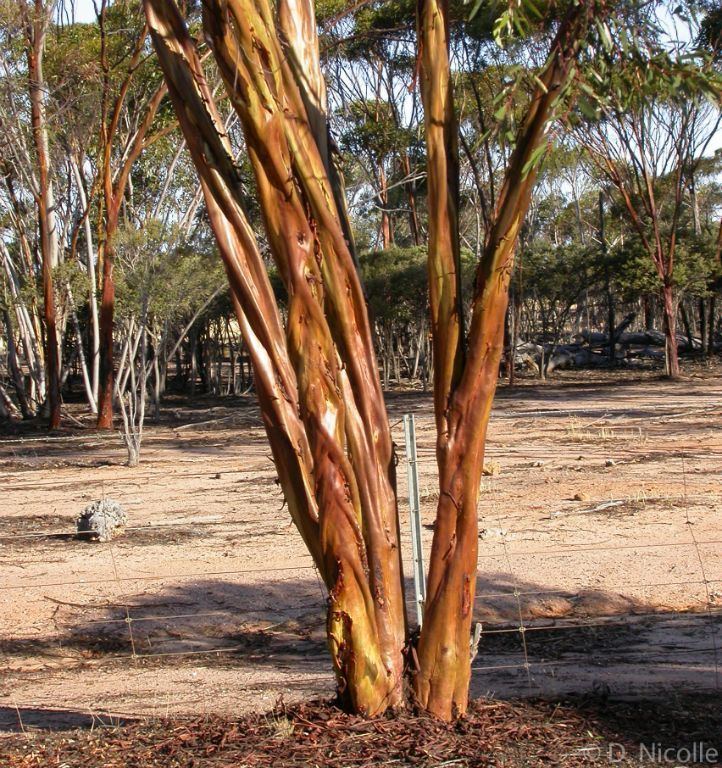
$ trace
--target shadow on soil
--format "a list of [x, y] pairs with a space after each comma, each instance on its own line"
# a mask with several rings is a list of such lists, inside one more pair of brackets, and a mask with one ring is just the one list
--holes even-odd
[[[608, 592], [553, 592], [539, 584], [510, 582], [506, 574], [486, 573], [478, 576], [476, 620], [482, 623], [481, 643], [473, 664], [472, 695], [498, 698], [543, 697], [559, 700], [574, 696], [654, 698], [719, 690], [717, 651], [722, 615], [710, 612], [676, 613]], [[1, 686], [23, 677], [28, 666], [73, 669], [137, 665], [148, 668], [187, 666], [244, 669], [272, 668], [289, 674], [328, 675], [329, 667], [325, 646], [325, 602], [320, 582], [306, 578], [275, 579], [252, 585], [212, 579], [167, 588], [153, 594], [126, 595], [125, 602], [97, 604], [55, 599], [54, 630], [44, 635], [0, 638], [0, 651], [7, 670], [0, 673]], [[12, 707], [0, 717], [0, 727], [9, 727], [18, 718]], [[40, 727], [44, 711], [28, 710]]]

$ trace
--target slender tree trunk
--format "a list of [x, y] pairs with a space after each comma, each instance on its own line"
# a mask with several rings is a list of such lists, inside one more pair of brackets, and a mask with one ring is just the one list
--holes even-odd
[[667, 376], [673, 379], [679, 377], [680, 372], [678, 354], [678, 347], [676, 331], [677, 303], [674, 296], [673, 287], [668, 284], [664, 284], [662, 294], [664, 323], [666, 358], [666, 372]]
[[34, 413], [29, 404], [24, 381], [18, 361], [13, 328], [9, 311], [3, 308], [3, 315], [6, 333], [7, 353], [7, 365], [15, 390], [21, 413], [24, 419], [32, 418]]
[[89, 282], [89, 289], [88, 293], [91, 328], [91, 384], [92, 398], [94, 405], [90, 407], [92, 413], [97, 414], [97, 407], [100, 376], [100, 330], [97, 297], [97, 281], [91, 224], [88, 210], [88, 202], [79, 161], [75, 158], [71, 158], [71, 167], [75, 180], [81, 205], [84, 210], [84, 219], [83, 224], [86, 242], [86, 259]]
[[714, 353], [714, 341], [716, 329], [715, 325], [716, 319], [716, 295], [713, 294], [709, 300], [708, 323], [706, 346], [707, 354], [710, 355]]
[[7, 420], [17, 415], [17, 408], [1, 383], [0, 384], [0, 418]]
[[[0, 251], [2, 251], [11, 291], [16, 304], [16, 312], [21, 339], [26, 361], [31, 371], [33, 391], [33, 399], [41, 403], [46, 397], [46, 376], [41, 324], [36, 300], [34, 294], [30, 300], [29, 307], [20, 297], [20, 286], [16, 270], [13, 266], [4, 242], [0, 242]], [[29, 274], [33, 274], [36, 269], [24, 223], [22, 207], [18, 198], [11, 177], [5, 176], [12, 210], [12, 219], [18, 234], [19, 247]]]
[[700, 323], [700, 332], [701, 352], [703, 356], [707, 356], [706, 340], [707, 336], [707, 318], [706, 307], [704, 298], [700, 298], [698, 302], [698, 308]]
[[420, 363], [421, 365], [422, 352], [424, 348], [426, 333], [426, 324], [422, 319], [415, 337], [415, 351], [414, 360], [411, 373], [411, 378], [414, 382], [418, 378]]
[[604, 196], [600, 190], [598, 199], [599, 209], [599, 235], [601, 251], [601, 255], [604, 263], [607, 307], [608, 358], [610, 363], [614, 365], [615, 359], [615, 332], [616, 323], [614, 297], [612, 286], [610, 266], [607, 260], [608, 256], [605, 229]]
[[43, 301], [45, 326], [47, 381], [50, 429], [57, 429], [60, 425], [60, 365], [56, 302], [53, 280], [53, 272], [58, 258], [55, 208], [52, 184], [50, 177], [48, 136], [46, 123], [45, 92], [47, 87], [43, 71], [43, 59], [49, 12], [41, 0], [35, 0], [32, 12], [23, 0], [23, 7], [27, 30], [27, 55], [30, 96], [32, 133], [37, 162], [38, 188], [35, 193], [38, 216], [39, 237], [42, 269]]
[[[513, 365], [512, 361], [513, 355], [511, 344], [511, 315], [513, 311], [513, 307], [511, 305], [511, 301], [509, 301], [505, 315], [504, 324], [504, 347], [503, 358], [506, 375], [508, 379], [510, 369]], [[503, 374], [500, 370], [500, 376]]]
[[189, 341], [189, 369], [190, 389], [191, 397], [195, 394], [196, 389], [197, 371], [197, 353], [198, 331], [197, 329], [193, 329]]
[[475, 279], [469, 334], [465, 350], [461, 304], [458, 223], [458, 126], [454, 107], [448, 36], [448, 0], [421, 0], [418, 7], [420, 76], [428, 159], [429, 257], [430, 300], [434, 334], [434, 393], [440, 492], [429, 569], [425, 615], [417, 650], [419, 666], [413, 683], [419, 704], [443, 720], [466, 712], [471, 671], [470, 632], [475, 597], [478, 538], [477, 504], [488, 421], [498, 378], [509, 283], [519, 231], [529, 207], [537, 170], [531, 159], [543, 143], [552, 108], [567, 79], [583, 33], [596, 9], [585, 4], [572, 6], [563, 21], [531, 101], [531, 105], [519, 129]]
[[[97, 407], [93, 397], [92, 384], [87, 364], [84, 348], [84, 343], [80, 324], [77, 313], [74, 307], [71, 311], [71, 316], [75, 337], [77, 356], [80, 368], [87, 400], [92, 414], [97, 411]], [[70, 297], [70, 290], [68, 287], [68, 293]]]
[[114, 309], [115, 305], [114, 256], [110, 243], [106, 240], [99, 250], [102, 255], [102, 281], [99, 322], [100, 328], [100, 381], [98, 393], [98, 411], [97, 428], [109, 431], [113, 426], [113, 400], [115, 376], [114, 365]]
[[113, 421], [114, 366], [114, 348], [113, 341], [115, 300], [114, 265], [114, 238], [118, 229], [121, 206], [127, 191], [132, 189], [130, 179], [133, 165], [149, 142], [149, 133], [159, 107], [167, 91], [164, 82], [159, 85], [144, 107], [144, 113], [137, 115], [138, 125], [121, 156], [121, 162], [118, 168], [113, 167], [113, 147], [133, 76], [144, 56], [148, 29], [147, 24], [141, 29], [129, 58], [124, 79], [120, 83], [111, 110], [110, 97], [112, 79], [108, 54], [107, 35], [105, 26], [108, 6], [107, 0], [101, 0], [98, 17], [100, 32], [100, 61], [103, 72], [103, 87], [101, 101], [101, 129], [103, 202], [99, 226], [98, 264], [101, 273], [100, 342], [100, 377], [97, 428], [112, 429]]
[[[409, 224], [410, 232], [414, 245], [418, 246], [421, 245], [421, 235], [416, 198], [416, 181], [409, 181], [406, 187], [409, 209]], [[407, 177], [411, 177], [411, 165], [408, 152], [404, 151], [402, 155], [403, 169]]]
[[[31, 407], [29, 400], [41, 401], [45, 395], [45, 375], [41, 337], [36, 336], [36, 324], [21, 294], [20, 283], [16, 270], [11, 261], [10, 255], [4, 243], [0, 241], [0, 252], [2, 252], [4, 265], [11, 296], [15, 307], [15, 314], [20, 342], [30, 376], [32, 393], [28, 401], [28, 407], [33, 414], [38, 410], [36, 406]], [[13, 322], [8, 317], [11, 327]], [[24, 396], [26, 388], [23, 386]]]
[[679, 309], [686, 336], [689, 353], [694, 353], [694, 334], [688, 311], [685, 305], [684, 301], [679, 301]]
[[654, 316], [653, 297], [647, 294], [642, 297], [644, 320], [644, 326], [646, 331], [650, 331], [654, 329]]
[[508, 379], [509, 386], [514, 386], [516, 382], [516, 370], [515, 365], [516, 355], [516, 351], [518, 344], [519, 304], [514, 287], [510, 292], [511, 311], [510, 320], [510, 360], [509, 364]]
[[387, 183], [386, 175], [382, 164], [378, 171], [378, 175], [380, 187], [378, 196], [381, 210], [381, 244], [383, 249], [389, 249], [393, 244], [394, 239], [393, 230], [393, 224], [389, 210], [389, 205]]

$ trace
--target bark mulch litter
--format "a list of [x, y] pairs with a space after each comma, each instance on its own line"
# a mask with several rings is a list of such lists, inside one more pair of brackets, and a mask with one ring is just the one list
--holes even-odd
[[[473, 702], [466, 717], [449, 726], [427, 717], [404, 714], [369, 720], [344, 714], [328, 702], [313, 702], [287, 707], [281, 703], [270, 713], [232, 720], [215, 717], [135, 720], [120, 726], [67, 731], [48, 731], [27, 729], [0, 737], [0, 768], [314, 768], [358, 768], [370, 766], [477, 767], [568, 766], [611, 765], [624, 766], [651, 765], [640, 758], [640, 743], [648, 748], [683, 750], [704, 743], [705, 757], [713, 747], [722, 755], [722, 710], [717, 699], [693, 698], [640, 702], [614, 702], [601, 698], [565, 702], [480, 700]], [[686, 760], [685, 765], [711, 764], [703, 762]]]

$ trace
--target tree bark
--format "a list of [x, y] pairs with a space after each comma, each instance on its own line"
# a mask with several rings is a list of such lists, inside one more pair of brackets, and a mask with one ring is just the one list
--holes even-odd
[[103, 155], [101, 171], [103, 194], [103, 204], [100, 209], [98, 259], [101, 280], [100, 333], [100, 383], [98, 389], [98, 409], [97, 428], [106, 430], [113, 429], [114, 347], [113, 343], [115, 300], [114, 263], [114, 238], [118, 230], [121, 206], [128, 186], [133, 165], [150, 142], [149, 133], [158, 109], [166, 93], [165, 83], [161, 83], [148, 101], [144, 113], [138, 116], [138, 127], [129, 139], [118, 168], [114, 168], [112, 150], [133, 76], [144, 56], [148, 27], [144, 25], [137, 38], [127, 66], [126, 72], [110, 108], [111, 71], [108, 57], [106, 28], [107, 0], [102, 0], [99, 15], [101, 42], [100, 56], [103, 73], [103, 88], [101, 110], [101, 144]]
[[[312, 0], [279, 0], [275, 19], [270, 0], [203, 0], [204, 33], [243, 129], [271, 253], [289, 295], [285, 329], [255, 237], [243, 209], [244, 190], [196, 51], [175, 2], [143, 0], [153, 40], [183, 134], [200, 177], [208, 213], [228, 277], [236, 315], [253, 364], [256, 389], [279, 478], [291, 514], [328, 588], [327, 637], [342, 701], [356, 712], [372, 715], [403, 704], [402, 679], [406, 626], [396, 503], [394, 456], [367, 311], [353, 256], [345, 207], [328, 161], [326, 123]], [[502, 187], [487, 244], [476, 276], [467, 356], [464, 351], [459, 262], [457, 129], [449, 67], [446, 0], [420, 0], [421, 74], [429, 155], [429, 269], [440, 496], [430, 566], [426, 616], [418, 647], [419, 669], [414, 680], [418, 703], [445, 720], [466, 710], [470, 672], [470, 624], [474, 600], [478, 530], [476, 510], [487, 425], [498, 374], [511, 264], [521, 222], [528, 208], [536, 170], [528, 170], [530, 159], [544, 142], [547, 123], [570, 71], [581, 30], [594, 10], [574, 4], [560, 30], [525, 119]]]
[[[20, 342], [31, 379], [32, 391], [27, 403], [28, 412], [23, 418], [29, 418], [35, 415], [37, 403], [30, 405], [30, 400], [42, 401], [45, 396], [45, 374], [41, 339], [36, 334], [36, 324], [31, 313], [32, 307], [28, 308], [21, 295], [19, 278], [5, 243], [0, 242], [0, 251], [3, 257], [3, 261], [11, 296], [15, 307], [15, 313]], [[25, 387], [23, 387], [23, 397], [25, 397]], [[11, 342], [8, 338], [8, 349]]]
[[43, 300], [46, 346], [45, 359], [47, 370], [47, 391], [49, 410], [49, 429], [57, 429], [60, 425], [60, 362], [57, 323], [56, 300], [53, 282], [53, 270], [57, 265], [58, 255], [54, 197], [49, 165], [49, 146], [46, 119], [45, 94], [47, 86], [44, 79], [43, 64], [46, 32], [49, 21], [49, 10], [43, 6], [43, 0], [35, 0], [33, 11], [23, 0], [22, 9], [27, 33], [27, 55], [33, 142], [37, 159], [38, 185], [35, 195], [38, 217], [39, 236], [42, 270]]
[[706, 307], [704, 298], [699, 298], [698, 303], [698, 310], [700, 322], [700, 330], [701, 352], [705, 358], [707, 355], [706, 341], [707, 335], [707, 318]]
[[311, 2], [279, 3], [280, 33], [294, 55], [282, 53], [269, 3], [256, 1], [204, 2], [204, 26], [231, 99], [241, 120], [258, 188], [269, 244], [289, 294], [288, 323], [284, 331], [259, 248], [242, 208], [243, 191], [196, 52], [174, 4], [145, 0], [146, 12], [174, 106], [202, 182], [208, 211], [230, 282], [237, 317], [253, 363], [256, 388], [281, 484], [292, 515], [329, 589], [327, 636], [342, 699], [354, 710], [373, 715], [402, 703], [403, 648], [405, 639], [404, 602], [398, 541], [393, 450], [373, 352], [365, 303], [344, 229], [345, 210], [338, 208], [324, 158], [325, 125], [309, 117], [307, 105], [315, 98], [307, 81], [314, 68], [295, 69], [308, 53], [294, 47], [298, 39], [284, 20], [306, 14], [302, 28], [315, 29]]
[[662, 293], [665, 340], [666, 340], [665, 347], [666, 372], [667, 376], [673, 379], [679, 377], [680, 371], [678, 353], [678, 347], [676, 331], [677, 304], [674, 293], [673, 287], [669, 284], [665, 283]]
[[690, 354], [694, 351], [694, 334], [689, 314], [685, 305], [684, 300], [679, 302], [679, 311], [684, 329]]
[[487, 426], [498, 378], [510, 277], [519, 231], [530, 204], [537, 168], [530, 161], [546, 139], [545, 132], [557, 98], [566, 83], [583, 32], [595, 10], [593, 4], [573, 5], [562, 23], [517, 136], [516, 145], [507, 168], [475, 279], [468, 343], [464, 349], [459, 277], [457, 120], [454, 108], [448, 37], [448, 0], [420, 0], [418, 8], [420, 75], [428, 158], [429, 252], [430, 301], [434, 335], [434, 401], [437, 431], [437, 458], [440, 493], [430, 559], [425, 615], [417, 650], [419, 666], [413, 684], [420, 705], [445, 721], [466, 712], [471, 671], [470, 630], [475, 596], [478, 540], [477, 502], [482, 470]]
[[113, 273], [114, 265], [113, 253], [107, 241], [99, 249], [99, 254], [102, 254], [102, 282], [99, 319], [100, 329], [100, 374], [97, 409], [98, 410], [97, 427], [104, 430], [110, 430], [113, 426], [113, 396], [115, 385], [114, 356], [114, 323], [115, 285]]
[[710, 298], [709, 301], [708, 322], [707, 333], [706, 347], [708, 355], [712, 355], [714, 351], [714, 342], [716, 327], [715, 329], [716, 313], [716, 295], [713, 294]]
[[83, 224], [86, 241], [86, 258], [89, 282], [88, 298], [89, 302], [89, 313], [92, 332], [91, 339], [91, 380], [92, 404], [89, 400], [92, 413], [97, 414], [97, 407], [100, 376], [100, 330], [97, 297], [97, 282], [91, 223], [89, 213], [89, 205], [79, 160], [71, 155], [70, 164], [76, 184], [81, 205], [83, 209]]
[[2, 384], [0, 384], [0, 417], [4, 420], [8, 420], [17, 415], [17, 409], [15, 405]]
[[608, 359], [612, 365], [615, 361], [615, 327], [616, 323], [614, 297], [612, 286], [610, 268], [607, 259], [608, 254], [607, 249], [604, 204], [604, 196], [600, 189], [598, 200], [599, 210], [599, 228], [598, 232], [600, 241], [601, 255], [604, 263], [605, 277], [605, 283], [607, 306], [607, 328], [609, 341], [608, 352]]
[[3, 315], [6, 333], [7, 353], [7, 366], [12, 379], [20, 409], [23, 419], [28, 419], [33, 417], [34, 413], [29, 404], [22, 374], [18, 361], [13, 328], [9, 311], [3, 308]]

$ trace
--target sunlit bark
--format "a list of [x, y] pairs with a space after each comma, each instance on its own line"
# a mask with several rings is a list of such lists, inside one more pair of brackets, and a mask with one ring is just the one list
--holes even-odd
[[[320, 143], [305, 109], [312, 101], [281, 50], [270, 7], [264, 3], [204, 3], [205, 30], [245, 132], [270, 245], [289, 295], [288, 322], [284, 332], [260, 253], [241, 206], [242, 191], [196, 52], [174, 5], [146, 0], [146, 10], [159, 56], [186, 140], [203, 182], [207, 206], [236, 301], [236, 311], [256, 372], [256, 385], [278, 472], [292, 514], [329, 589], [328, 640], [342, 696], [354, 710], [374, 714], [402, 702], [402, 652], [405, 630], [397, 524], [393, 452], [363, 296], [343, 226], [345, 211], [339, 211]], [[312, 6], [303, 2], [304, 13], [312, 14]]]
[[[201, 179], [208, 213], [226, 269], [240, 326], [255, 369], [257, 392], [279, 476], [290, 511], [329, 590], [328, 639], [342, 699], [353, 710], [372, 715], [402, 704], [403, 650], [407, 641], [398, 532], [393, 451], [366, 308], [353, 256], [343, 195], [330, 158], [312, 0], [279, 0], [276, 16], [270, 0], [203, 0], [203, 30], [243, 129], [270, 249], [288, 294], [287, 322], [284, 329], [260, 252], [242, 207], [243, 189], [195, 47], [175, 3], [143, 0], [152, 37], [188, 147]], [[427, 613], [418, 648], [415, 686], [418, 703], [445, 720], [466, 710], [470, 670], [470, 626], [476, 574], [477, 502], [487, 424], [498, 374], [510, 270], [519, 228], [528, 207], [536, 173], [529, 161], [545, 140], [545, 131], [568, 74], [578, 37], [592, 11], [576, 4], [563, 22], [521, 128], [491, 224], [475, 285], [467, 351], [464, 346], [459, 267], [457, 130], [450, 73], [446, 6], [444, 0], [422, 0], [419, 13], [422, 91], [425, 105], [429, 162], [429, 272], [434, 351], [437, 451], [441, 491], [430, 566]]]
[[166, 93], [165, 82], [160, 83], [138, 116], [137, 128], [128, 139], [119, 163], [114, 163], [113, 151], [132, 81], [138, 67], [143, 61], [148, 30], [147, 24], [140, 30], [126, 66], [126, 71], [115, 95], [111, 94], [112, 82], [111, 64], [108, 58], [106, 20], [108, 2], [103, 0], [98, 13], [101, 43], [100, 53], [103, 81], [101, 104], [101, 129], [100, 134], [102, 157], [100, 172], [102, 192], [102, 204], [99, 208], [98, 265], [100, 288], [99, 332], [100, 338], [100, 380], [98, 388], [98, 412], [97, 425], [99, 429], [111, 429], [113, 425], [114, 367], [114, 345], [115, 283], [114, 271], [115, 253], [114, 241], [119, 225], [121, 208], [134, 164], [150, 141], [149, 135], [158, 109]]
[[516, 145], [507, 168], [477, 272], [466, 350], [462, 338], [463, 324], [459, 299], [458, 185], [457, 128], [449, 59], [448, 0], [419, 0], [419, 34], [421, 91], [424, 104], [429, 171], [429, 273], [435, 361], [434, 399], [437, 430], [437, 456], [440, 493], [429, 567], [425, 616], [417, 651], [419, 668], [415, 676], [415, 692], [421, 705], [444, 720], [466, 711], [470, 676], [470, 629], [475, 596], [478, 540], [477, 504], [483, 464], [487, 427], [498, 377], [510, 277], [519, 231], [529, 206], [536, 175], [532, 159], [543, 142], [556, 101], [567, 82], [580, 37], [594, 10], [593, 4], [574, 5], [562, 23], [516, 138]]
[[53, 185], [50, 176], [49, 146], [45, 104], [47, 87], [44, 77], [43, 64], [46, 36], [54, 3], [46, 7], [43, 0], [35, 0], [32, 8], [23, 0], [21, 10], [27, 38], [27, 55], [32, 134], [37, 168], [37, 187], [34, 191], [38, 216], [39, 243], [42, 270], [43, 312], [45, 327], [45, 361], [47, 369], [47, 392], [50, 429], [57, 429], [60, 425], [61, 414], [60, 391], [60, 357], [55, 289], [53, 283], [53, 272], [58, 262], [58, 238]]

